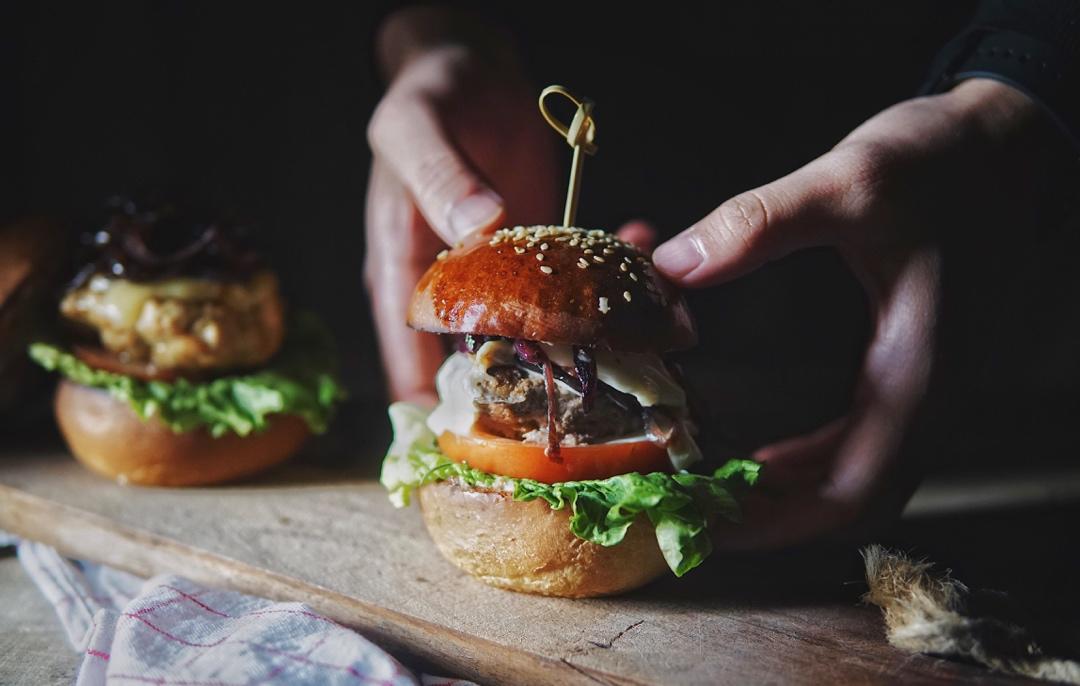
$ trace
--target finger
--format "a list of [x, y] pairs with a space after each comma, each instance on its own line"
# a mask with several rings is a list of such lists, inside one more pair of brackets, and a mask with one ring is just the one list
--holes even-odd
[[714, 528], [714, 540], [717, 548], [724, 550], [770, 550], [807, 542], [831, 533], [836, 535], [854, 522], [860, 512], [861, 501], [838, 497], [830, 492], [838, 456], [848, 448], [852, 428], [859, 420], [854, 412], [809, 433], [766, 446], [755, 452], [754, 459], [764, 463], [761, 480], [740, 499], [744, 520], [739, 524], [718, 523]]
[[440, 240], [426, 225], [398, 180], [381, 162], [376, 161], [373, 167], [367, 194], [365, 280], [371, 303], [381, 357], [391, 399], [433, 405], [436, 400], [433, 378], [445, 355], [438, 337], [412, 330], [406, 324], [407, 310], [416, 284], [442, 245]]
[[844, 449], [839, 452], [825, 496], [839, 500], [854, 501], [875, 488], [891, 465], [889, 458], [899, 454], [901, 439], [910, 432], [919, 404], [926, 394], [935, 353], [934, 345], [939, 305], [940, 265], [939, 255], [931, 249], [911, 255], [903, 268], [889, 278], [878, 306], [875, 330], [864, 360], [854, 402], [857, 417], [850, 426]]
[[850, 415], [837, 419], [809, 433], [780, 441], [763, 447], [754, 452], [753, 459], [764, 464], [761, 483], [766, 490], [791, 493], [802, 489], [804, 493], [809, 485], [822, 483], [832, 467], [832, 461], [841, 445], [851, 420]]
[[830, 160], [822, 158], [783, 178], [730, 199], [700, 221], [657, 248], [653, 255], [653, 264], [676, 284], [688, 287], [703, 287], [730, 280], [801, 248], [826, 243], [830, 225], [842, 220], [843, 188], [835, 182]]
[[652, 253], [656, 246], [658, 238], [658, 233], [654, 227], [648, 222], [641, 220], [633, 220], [624, 224], [617, 230], [616, 234], [618, 238], [634, 246], [647, 255]]
[[369, 141], [376, 156], [391, 169], [414, 201], [429, 226], [448, 244], [453, 244], [472, 232], [497, 228], [504, 218], [505, 208], [503, 199], [483, 181], [453, 143], [448, 140], [434, 108], [425, 97], [418, 95], [388, 95], [377, 108], [368, 131]]
[[754, 453], [752, 458], [763, 463], [761, 478], [752, 490], [741, 496], [743, 520], [740, 524], [717, 523], [714, 532], [715, 545], [722, 550], [767, 550], [781, 547], [810, 539], [837, 526], [843, 521], [845, 511], [820, 498], [819, 493], [827, 481], [837, 452], [842, 444], [850, 418], [844, 416], [812, 432], [765, 446]]

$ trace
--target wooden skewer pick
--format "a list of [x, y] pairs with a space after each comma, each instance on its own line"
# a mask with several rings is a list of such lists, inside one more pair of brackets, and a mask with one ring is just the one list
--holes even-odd
[[[539, 107], [542, 115], [549, 125], [561, 135], [573, 149], [573, 154], [562, 226], [569, 227], [574, 225], [578, 203], [584, 157], [582, 153], [592, 155], [596, 153], [597, 147], [595, 143], [596, 125], [591, 115], [594, 105], [592, 101], [575, 97], [560, 85], [553, 85], [543, 89], [539, 97]], [[552, 94], [559, 94], [571, 101], [578, 108], [569, 127], [553, 116], [546, 106], [545, 99]]]

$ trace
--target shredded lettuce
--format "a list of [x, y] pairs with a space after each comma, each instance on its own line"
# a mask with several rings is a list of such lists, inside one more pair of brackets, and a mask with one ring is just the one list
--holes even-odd
[[315, 434], [325, 432], [345, 392], [336, 374], [336, 356], [331, 335], [313, 315], [294, 315], [281, 351], [263, 368], [255, 373], [221, 377], [203, 382], [193, 382], [181, 379], [174, 382], [144, 381], [94, 368], [86, 364], [62, 347], [44, 342], [33, 343], [29, 350], [30, 357], [43, 367], [80, 384], [102, 389], [128, 404], [143, 420], [156, 417], [177, 433], [205, 427], [216, 437], [232, 432], [243, 436], [266, 429], [273, 414], [299, 415]]
[[654, 525], [659, 546], [669, 566], [678, 577], [698, 566], [710, 553], [713, 547], [707, 530], [709, 518], [718, 516], [733, 522], [740, 521], [740, 510], [731, 489], [738, 480], [750, 486], [756, 482], [761, 465], [751, 460], [730, 460], [711, 475], [680, 473], [628, 473], [605, 479], [567, 482], [552, 484], [493, 475], [450, 460], [439, 450], [434, 435], [426, 426], [427, 411], [407, 403], [394, 403], [389, 410], [395, 436], [382, 467], [381, 481], [395, 506], [403, 507], [409, 504], [412, 491], [427, 483], [454, 478], [471, 486], [507, 490], [518, 501], [543, 500], [555, 510], [570, 508], [570, 530], [581, 539], [605, 546], [619, 544], [638, 515], [644, 513]]

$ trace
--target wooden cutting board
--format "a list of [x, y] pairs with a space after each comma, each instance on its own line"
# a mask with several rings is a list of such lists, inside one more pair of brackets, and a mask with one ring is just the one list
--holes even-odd
[[577, 601], [528, 596], [490, 588], [463, 576], [440, 557], [426, 535], [417, 510], [393, 510], [377, 482], [357, 471], [292, 464], [259, 480], [225, 487], [179, 490], [121, 486], [91, 474], [54, 447], [0, 456], [0, 528], [50, 544], [69, 556], [102, 562], [142, 575], [172, 571], [202, 583], [278, 599], [299, 600], [377, 641], [409, 664], [486, 683], [551, 684], [950, 683], [959, 678], [1008, 683], [1021, 681], [991, 676], [973, 667], [904, 654], [886, 645], [877, 611], [859, 604], [860, 571], [855, 550], [759, 557], [715, 558], [682, 580], [664, 579], [639, 592], [620, 598]]

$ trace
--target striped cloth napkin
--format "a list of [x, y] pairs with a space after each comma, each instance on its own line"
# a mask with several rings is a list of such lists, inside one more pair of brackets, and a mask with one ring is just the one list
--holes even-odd
[[147, 580], [97, 564], [69, 561], [46, 545], [26, 541], [18, 542], [18, 556], [25, 570], [55, 609], [73, 647], [83, 655], [76, 686], [98, 686], [108, 684], [152, 684], [164, 686], [249, 686], [253, 684], [362, 684], [372, 686], [471, 686], [471, 682], [422, 675], [418, 678], [387, 653], [352, 630], [322, 616], [302, 604], [275, 602], [234, 592], [205, 588], [178, 576], [162, 575]]

